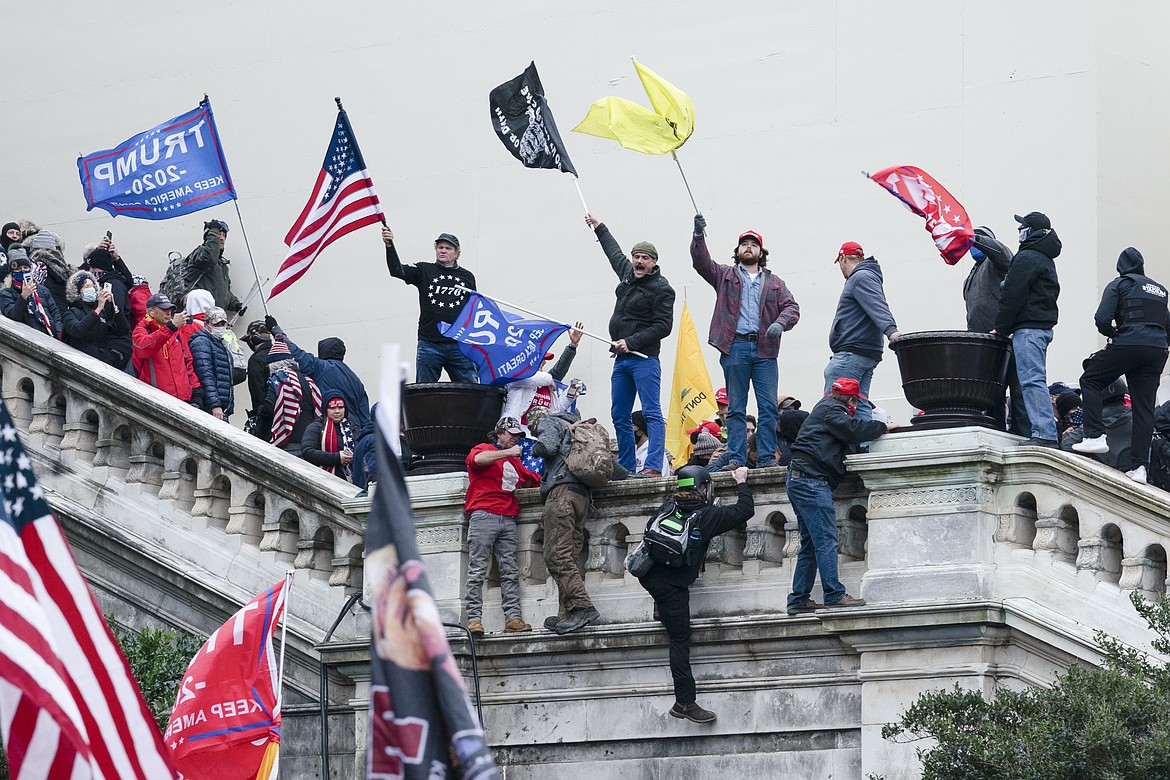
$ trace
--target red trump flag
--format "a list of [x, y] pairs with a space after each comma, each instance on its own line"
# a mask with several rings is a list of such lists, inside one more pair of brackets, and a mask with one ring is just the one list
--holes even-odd
[[897, 197], [909, 210], [926, 219], [926, 228], [930, 233], [944, 261], [951, 265], [957, 264], [968, 251], [973, 242], [973, 227], [965, 209], [947, 190], [925, 171], [913, 166], [894, 166], [876, 172], [868, 177]]
[[288, 578], [269, 588], [246, 605], [207, 639], [186, 670], [164, 738], [185, 780], [248, 780], [275, 776], [277, 750], [280, 740], [280, 681], [272, 639], [283, 612]]

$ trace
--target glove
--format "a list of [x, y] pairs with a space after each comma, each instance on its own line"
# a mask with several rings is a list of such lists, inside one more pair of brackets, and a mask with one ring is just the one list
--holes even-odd
[[243, 306], [238, 309], [237, 314], [238, 317], [242, 317], [245, 313], [247, 309], [247, 306]]
[[768, 338], [780, 339], [784, 332], [784, 326], [779, 322], [774, 322], [766, 329], [765, 336]]
[[269, 329], [269, 331], [274, 333], [279, 330], [281, 330], [278, 324], [276, 319], [270, 315], [266, 315], [264, 319], [265, 326]]
[[706, 228], [707, 224], [704, 216], [700, 213], [695, 215], [694, 220], [694, 236], [699, 237], [705, 235]]

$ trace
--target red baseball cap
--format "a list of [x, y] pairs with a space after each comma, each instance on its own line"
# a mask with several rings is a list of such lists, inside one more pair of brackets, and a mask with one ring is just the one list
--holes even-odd
[[722, 430], [717, 422], [708, 420], [710, 421], [705, 421], [695, 428], [686, 431], [686, 435], [690, 436], [699, 431], [705, 430], [709, 433], [717, 438], [721, 437]]
[[758, 245], [763, 249], [763, 242], [762, 237], [757, 231], [749, 230], [742, 233], [739, 237], [738, 243], [742, 243], [746, 237], [755, 240]]
[[842, 256], [857, 256], [864, 257], [865, 255], [864, 251], [859, 243], [850, 241], [841, 245], [838, 256], [835, 262], [839, 262]]
[[550, 361], [554, 359], [555, 355], [553, 352], [546, 352], [543, 358], [544, 361]]
[[832, 384], [831, 389], [832, 393], [841, 395], [854, 396], [862, 400], [868, 400], [861, 395], [858, 380], [850, 378], [838, 378]]
[[728, 404], [728, 399], [727, 392], [725, 388], [719, 388], [715, 393], [715, 399], [717, 403]]

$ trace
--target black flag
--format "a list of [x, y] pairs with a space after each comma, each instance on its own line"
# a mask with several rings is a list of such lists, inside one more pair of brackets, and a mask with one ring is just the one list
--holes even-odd
[[369, 752], [367, 777], [460, 780], [499, 780], [500, 776], [451, 651], [418, 550], [407, 489], [397, 457], [387, 442], [387, 421], [381, 413], [386, 398], [379, 406], [376, 440], [379, 476], [366, 535], [365, 579], [372, 597], [372, 614]]
[[510, 153], [529, 168], [550, 168], [577, 175], [567, 153], [551, 112], [547, 104], [534, 61], [521, 75], [502, 84], [491, 91], [489, 99], [494, 130]]

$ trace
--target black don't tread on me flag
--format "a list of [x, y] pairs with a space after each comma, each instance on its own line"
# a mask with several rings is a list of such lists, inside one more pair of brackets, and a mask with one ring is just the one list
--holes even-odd
[[527, 167], [556, 169], [577, 176], [545, 98], [542, 85], [533, 61], [521, 75], [502, 84], [491, 91], [489, 99], [494, 130], [508, 151]]

